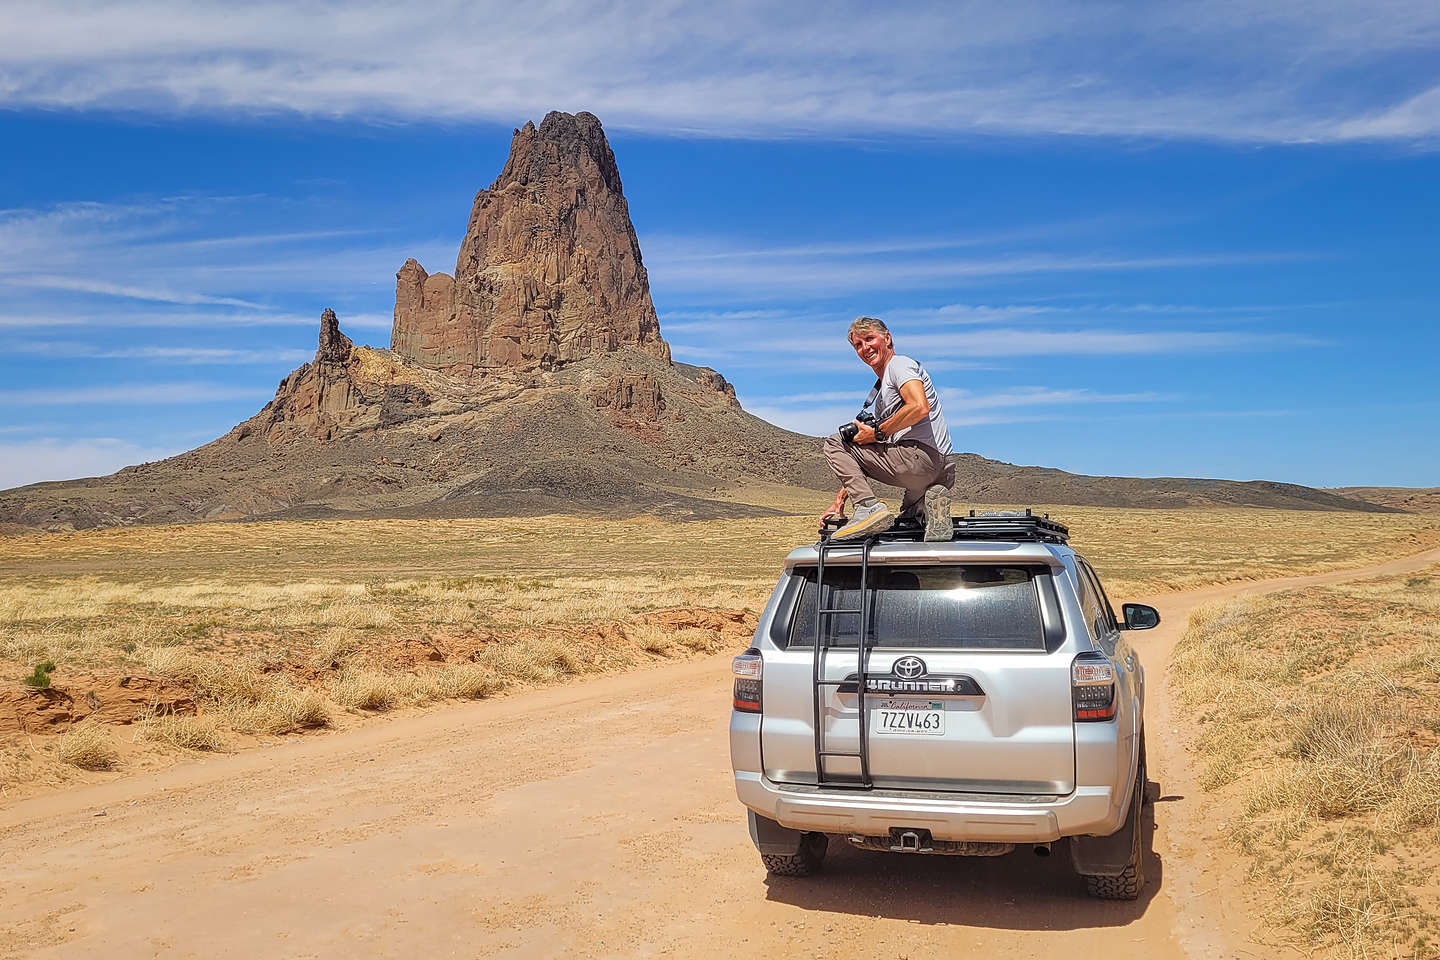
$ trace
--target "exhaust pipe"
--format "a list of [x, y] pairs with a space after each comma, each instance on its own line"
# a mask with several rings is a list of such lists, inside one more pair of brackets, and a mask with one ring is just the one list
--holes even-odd
[[1038, 857], [1048, 857], [1051, 853], [1051, 844], [1047, 842], [1048, 843], [1036, 844], [1033, 848], [1034, 854]]

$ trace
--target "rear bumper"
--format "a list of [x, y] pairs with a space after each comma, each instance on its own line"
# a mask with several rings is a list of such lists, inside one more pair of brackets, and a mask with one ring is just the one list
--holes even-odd
[[750, 809], [790, 829], [843, 835], [888, 836], [891, 828], [928, 829], [935, 839], [1004, 842], [1052, 842], [1068, 836], [1113, 834], [1124, 823], [1127, 797], [1116, 797], [1111, 787], [1080, 787], [1066, 796], [1029, 798], [882, 790], [864, 791], [775, 783], [757, 772], [735, 771], [737, 797]]

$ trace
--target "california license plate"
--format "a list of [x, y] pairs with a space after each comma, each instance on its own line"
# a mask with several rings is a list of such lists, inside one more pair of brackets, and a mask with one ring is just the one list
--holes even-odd
[[875, 733], [887, 735], [944, 736], [945, 714], [942, 703], [935, 701], [895, 699], [886, 699], [878, 702], [872, 714], [873, 719], [872, 728]]

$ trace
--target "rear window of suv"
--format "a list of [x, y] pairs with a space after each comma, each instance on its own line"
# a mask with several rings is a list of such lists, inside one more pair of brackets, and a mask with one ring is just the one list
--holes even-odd
[[[907, 647], [994, 650], [1045, 650], [1046, 642], [1036, 577], [1046, 572], [1041, 568], [970, 564], [958, 566], [870, 567], [869, 575], [868, 639], [873, 647]], [[812, 567], [793, 570], [798, 592], [786, 637], [789, 646], [814, 646], [816, 628], [816, 570]], [[825, 569], [824, 608], [856, 610], [859, 604], [859, 568], [838, 565]], [[828, 615], [830, 647], [855, 647], [861, 618], [855, 614]]]

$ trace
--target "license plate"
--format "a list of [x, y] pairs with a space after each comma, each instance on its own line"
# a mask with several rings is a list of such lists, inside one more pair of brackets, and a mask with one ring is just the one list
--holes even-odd
[[944, 736], [945, 714], [942, 703], [934, 701], [888, 699], [879, 701], [872, 714], [872, 729], [877, 735]]

